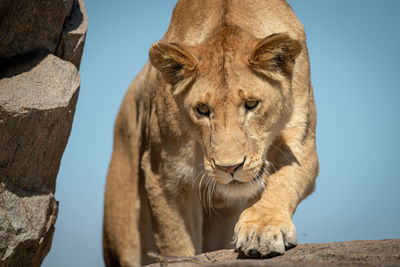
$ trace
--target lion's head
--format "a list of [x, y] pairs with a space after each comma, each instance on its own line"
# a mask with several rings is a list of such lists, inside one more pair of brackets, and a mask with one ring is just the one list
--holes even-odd
[[188, 124], [188, 129], [195, 129], [193, 135], [203, 147], [204, 167], [209, 177], [218, 182], [218, 191], [230, 198], [253, 194], [261, 189], [264, 183], [261, 178], [266, 171], [266, 156], [270, 146], [292, 114], [292, 103], [291, 76], [295, 60], [301, 50], [301, 44], [286, 34], [274, 34], [260, 40], [249, 35], [239, 28], [231, 26], [222, 28], [200, 45], [194, 47], [175, 43], [157, 42], [150, 49], [150, 61], [162, 74], [165, 80], [170, 84], [170, 88]]

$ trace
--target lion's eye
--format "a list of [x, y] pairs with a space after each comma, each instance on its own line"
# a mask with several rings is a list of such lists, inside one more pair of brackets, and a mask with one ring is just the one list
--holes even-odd
[[258, 106], [259, 101], [255, 100], [249, 100], [245, 102], [245, 107], [247, 110], [251, 110]]
[[210, 108], [205, 104], [199, 104], [196, 108], [196, 110], [200, 115], [205, 116], [209, 116], [210, 112]]

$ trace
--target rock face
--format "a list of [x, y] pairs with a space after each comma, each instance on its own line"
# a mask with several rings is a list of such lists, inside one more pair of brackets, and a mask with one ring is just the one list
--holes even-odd
[[52, 53], [56, 50], [60, 35], [62, 31], [65, 20], [71, 11], [73, 0], [64, 1], [60, 0], [55, 1], [41, 0], [28, 1], [26, 0], [21, 1], [5, 0], [1, 0], [0, 15], [1, 19], [0, 28], [0, 58], [7, 58], [31, 52], [37, 50], [46, 50]]
[[148, 266], [162, 266], [166, 263], [170, 266], [199, 266], [199, 264], [206, 266], [268, 266], [321, 266], [325, 265], [332, 266], [356, 266], [360, 265], [379, 266], [400, 266], [400, 239], [390, 239], [386, 240], [356, 241], [327, 243], [319, 244], [302, 244], [293, 249], [287, 251], [284, 255], [268, 259], [240, 259], [240, 255], [232, 250], [224, 250], [209, 252], [190, 258], [180, 258], [160, 257], [161, 263], [153, 264]]
[[50, 249], [57, 213], [58, 204], [54, 197], [56, 179], [61, 159], [71, 130], [80, 84], [79, 67], [86, 35], [87, 19], [85, 8], [82, 0], [22, 0], [18, 1], [0, 0], [0, 180], [0, 266], [39, 266]]
[[87, 18], [84, 6], [83, 0], [74, 1], [71, 14], [65, 24], [61, 37], [60, 42], [57, 48], [56, 55], [63, 59], [71, 62], [79, 69], [82, 54], [86, 35], [87, 23]]
[[[24, 190], [42, 193], [53, 192], [61, 158], [70, 132], [80, 82], [78, 72], [74, 65], [58, 58], [52, 54], [44, 55], [25, 62], [20, 66], [12, 66], [0, 81], [0, 113], [2, 133], [0, 137], [0, 142], [2, 149], [0, 156], [0, 176]], [[21, 67], [31, 67], [28, 72], [21, 72]]]

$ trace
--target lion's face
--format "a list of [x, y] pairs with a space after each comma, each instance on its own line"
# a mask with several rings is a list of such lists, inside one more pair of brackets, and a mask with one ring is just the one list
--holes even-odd
[[[229, 89], [219, 90], [220, 85], [210, 83], [207, 77], [198, 80], [186, 97], [184, 103], [185, 110], [197, 129], [203, 149], [204, 161], [204, 168], [207, 172], [208, 176], [216, 180], [220, 185], [237, 186], [260, 178], [265, 170], [266, 153], [271, 142], [285, 115], [285, 107], [279, 104], [283, 102], [283, 97], [278, 90], [253, 74], [248, 70], [244, 68], [232, 73]], [[254, 78], [250, 81], [242, 78], [247, 76]]]
[[181, 107], [181, 112], [185, 113], [189, 123], [188, 127], [203, 148], [204, 168], [209, 177], [218, 183], [217, 190], [230, 198], [252, 195], [264, 187], [264, 183], [261, 178], [267, 171], [266, 154], [271, 144], [290, 116], [292, 101], [290, 82], [291, 71], [294, 61], [300, 50], [300, 45], [285, 34], [274, 35], [262, 40], [253, 40], [235, 28], [219, 32], [211, 41], [197, 47], [182, 47], [175, 44], [155, 44], [150, 51], [150, 57], [153, 65], [161, 71], [168, 82], [172, 84], [172, 90]]

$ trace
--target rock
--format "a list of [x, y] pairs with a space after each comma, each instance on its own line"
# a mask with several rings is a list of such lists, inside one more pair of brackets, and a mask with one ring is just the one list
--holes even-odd
[[[324, 265], [335, 266], [339, 265], [344, 266], [368, 265], [371, 266], [400, 266], [400, 239], [388, 239], [386, 240], [355, 241], [315, 244], [302, 244], [286, 252], [284, 255], [268, 259], [238, 259], [241, 257], [233, 250], [222, 250], [204, 253], [197, 256], [185, 259], [175, 258], [165, 258], [163, 262], [169, 262], [167, 266], [199, 266], [199, 264], [206, 266], [216, 266], [218, 267], [227, 266], [320, 266]], [[149, 266], [163, 266], [159, 263], [148, 265]]]
[[39, 266], [50, 249], [59, 204], [54, 198], [56, 179], [61, 159], [71, 130], [80, 84], [78, 71], [86, 35], [87, 18], [83, 0], [0, 0], [0, 211], [0, 266]]
[[43, 193], [54, 192], [56, 179], [62, 155], [70, 133], [80, 82], [78, 71], [73, 64], [62, 60], [53, 55], [49, 54], [36, 57], [25, 62], [16, 64], [10, 67], [2, 74], [3, 78], [0, 81], [0, 168], [0, 179], [8, 181], [24, 190]]
[[53, 53], [55, 52], [63, 27], [65, 19], [71, 12], [73, 0], [20, 0], [16, 1], [10, 0], [0, 0], [0, 59], [13, 57], [13, 56], [41, 50]]
[[72, 63], [64, 61], [51, 54], [43, 54], [12, 64], [0, 74], [0, 141], [0, 266], [39, 266], [50, 248], [57, 212], [57, 204], [54, 198], [55, 183], [62, 155], [66, 145], [70, 132], [79, 90], [80, 80], [77, 69]]
[[54, 230], [54, 224], [56, 219], [58, 206], [54, 198], [52, 193], [44, 194], [28, 192], [17, 187], [6, 181], [1, 181], [0, 188], [0, 266], [40, 266], [44, 257], [49, 251]]
[[83, 0], [74, 0], [73, 7], [71, 15], [67, 20], [56, 51], [56, 55], [63, 59], [71, 62], [79, 69], [81, 58], [83, 51], [84, 44], [86, 36], [87, 26], [87, 16]]

